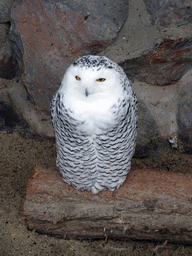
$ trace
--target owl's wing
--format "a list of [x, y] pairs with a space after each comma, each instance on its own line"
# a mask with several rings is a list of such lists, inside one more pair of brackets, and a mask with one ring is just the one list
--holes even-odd
[[55, 126], [55, 124], [57, 116], [57, 108], [59, 104], [59, 99], [60, 99], [58, 91], [53, 97], [53, 98], [50, 105], [51, 112], [51, 116], [53, 125], [54, 128]]
[[123, 83], [125, 95], [125, 97], [131, 105], [132, 109], [132, 111], [131, 111], [134, 117], [135, 122], [137, 123], [138, 116], [137, 115], [138, 107], [138, 103], [136, 95], [132, 89], [132, 84], [128, 79], [125, 73], [123, 71], [123, 76], [124, 78]]
[[136, 121], [137, 120], [137, 116], [138, 106], [138, 101], [135, 93], [133, 91], [132, 93], [132, 97], [133, 97], [132, 101], [132, 105], [134, 113], [136, 117]]
[[137, 135], [137, 130], [138, 116], [137, 111], [138, 113], [138, 103], [136, 95], [133, 91], [132, 94], [132, 118], [134, 126], [136, 130], [135, 131]]

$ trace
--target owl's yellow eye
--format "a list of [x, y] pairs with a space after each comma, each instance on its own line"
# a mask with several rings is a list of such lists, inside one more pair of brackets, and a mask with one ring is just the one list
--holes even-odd
[[100, 78], [95, 81], [102, 82], [103, 82], [107, 79], [103, 78]]
[[76, 80], [80, 81], [82, 79], [78, 76], [75, 76]]

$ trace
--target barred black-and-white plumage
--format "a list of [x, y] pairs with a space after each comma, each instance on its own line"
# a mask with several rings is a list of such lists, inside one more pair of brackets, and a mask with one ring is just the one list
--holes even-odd
[[53, 126], [55, 134], [57, 150], [57, 165], [61, 172], [65, 182], [73, 186], [77, 189], [92, 191], [94, 194], [105, 189], [114, 190], [122, 185], [131, 166], [131, 159], [134, 153], [136, 144], [137, 110], [137, 99], [123, 70], [120, 66], [105, 57], [89, 55], [79, 59], [69, 67], [64, 76], [61, 86], [54, 96], [51, 105], [51, 110]]

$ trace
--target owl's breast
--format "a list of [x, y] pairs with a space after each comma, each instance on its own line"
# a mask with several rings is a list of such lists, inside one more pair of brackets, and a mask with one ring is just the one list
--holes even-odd
[[115, 114], [111, 110], [114, 105], [118, 103], [117, 102], [109, 99], [105, 100], [100, 100], [97, 102], [92, 102], [90, 101], [84, 102], [77, 100], [72, 104], [70, 106], [70, 110], [72, 118], [78, 121], [79, 125], [78, 123], [77, 129], [91, 136], [95, 133], [99, 133], [101, 130], [105, 130], [110, 129], [117, 123], [117, 119]]

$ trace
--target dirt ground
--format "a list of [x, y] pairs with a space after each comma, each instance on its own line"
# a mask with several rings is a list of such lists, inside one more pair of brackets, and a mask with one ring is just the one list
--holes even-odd
[[[160, 256], [177, 256], [192, 255], [192, 246], [180, 244], [172, 244], [168, 242], [166, 245], [161, 242], [131, 241], [114, 241], [110, 240], [88, 241], [63, 240], [36, 233], [28, 230], [25, 225], [24, 218], [22, 214], [26, 191], [27, 183], [33, 170], [36, 165], [54, 164], [56, 157], [54, 140], [49, 140], [32, 136], [20, 136], [17, 132], [9, 133], [5, 131], [0, 131], [0, 195], [1, 199], [0, 218], [0, 255], [4, 256], [13, 255], [38, 255], [77, 256], [97, 256], [101, 255], [116, 256], [124, 255], [135, 256], [150, 256], [155, 255]], [[164, 155], [160, 158], [152, 159], [133, 159], [132, 166], [137, 168], [148, 167], [152, 167], [159, 168], [171, 171], [186, 172], [191, 172], [192, 160], [191, 155], [182, 154], [182, 152], [175, 152]]]

